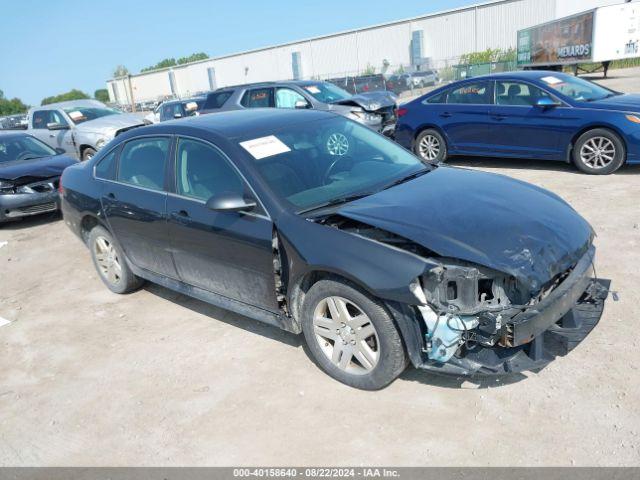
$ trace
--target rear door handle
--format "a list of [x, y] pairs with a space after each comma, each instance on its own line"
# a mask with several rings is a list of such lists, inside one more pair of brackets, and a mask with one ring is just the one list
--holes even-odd
[[111, 192], [107, 194], [107, 197], [110, 199], [115, 199], [116, 197], [114, 193]]
[[493, 114], [492, 117], [493, 119], [498, 120], [504, 120], [507, 116], [503, 114]]
[[440, 114], [440, 117], [445, 118], [450, 118], [452, 115], [452, 113], [448, 112], [444, 112]]

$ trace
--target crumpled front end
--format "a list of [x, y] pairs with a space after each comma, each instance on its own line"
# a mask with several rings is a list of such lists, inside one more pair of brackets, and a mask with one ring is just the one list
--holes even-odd
[[479, 267], [445, 264], [425, 274], [421, 280], [425, 303], [417, 307], [419, 319], [423, 322], [423, 346], [424, 362], [418, 367], [430, 370], [463, 375], [476, 374], [498, 374], [540, 369], [558, 356], [564, 356], [586, 337], [600, 320], [608, 290], [608, 282], [595, 279], [593, 267], [595, 249], [592, 245], [574, 267], [553, 279], [534, 297], [525, 299], [515, 280], [503, 274]]

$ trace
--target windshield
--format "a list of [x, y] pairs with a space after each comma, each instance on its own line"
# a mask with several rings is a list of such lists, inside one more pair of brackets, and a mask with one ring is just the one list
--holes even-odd
[[589, 81], [577, 77], [549, 75], [540, 79], [549, 87], [560, 93], [577, 101], [592, 101], [599, 100], [616, 95], [617, 93], [613, 91]]
[[350, 93], [335, 85], [327, 82], [316, 83], [318, 84], [305, 85], [301, 87], [310, 94], [317, 100], [324, 103], [331, 103], [337, 101], [346, 99], [352, 96]]
[[255, 137], [243, 139], [239, 142], [257, 167], [263, 179], [275, 194], [299, 212], [315, 208], [348, 197], [375, 193], [411, 174], [426, 170], [426, 165], [405, 149], [367, 128], [342, 117], [337, 117], [292, 125]]
[[25, 160], [47, 156], [58, 155], [54, 150], [42, 142], [33, 137], [26, 135], [7, 135], [9, 136], [0, 135], [0, 163], [9, 162], [19, 160]]
[[74, 123], [78, 124], [106, 116], [116, 114], [120, 114], [121, 112], [115, 109], [106, 107], [70, 107], [68, 108], [64, 108], [65, 113], [69, 116]]

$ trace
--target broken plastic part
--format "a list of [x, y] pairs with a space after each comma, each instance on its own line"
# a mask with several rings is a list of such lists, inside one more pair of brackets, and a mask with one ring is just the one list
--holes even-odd
[[442, 363], [448, 362], [468, 337], [468, 332], [477, 327], [479, 322], [477, 317], [465, 316], [461, 316], [449, 314], [439, 315], [434, 310], [427, 306], [420, 306], [418, 307], [427, 328], [427, 332], [426, 336], [427, 344], [426, 352], [430, 360]]

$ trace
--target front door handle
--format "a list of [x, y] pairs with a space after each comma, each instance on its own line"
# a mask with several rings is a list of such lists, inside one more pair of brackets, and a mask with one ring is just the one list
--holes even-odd
[[185, 210], [179, 210], [181, 211], [173, 212], [172, 211], [172, 216], [184, 218], [189, 218], [189, 213]]
[[110, 199], [115, 200], [116, 197], [114, 193], [111, 192], [107, 194], [107, 197]]
[[450, 118], [452, 115], [452, 113], [448, 112], [444, 112], [440, 114], [440, 117], [445, 118]]
[[492, 117], [493, 119], [498, 120], [504, 120], [507, 116], [503, 114], [493, 114]]

